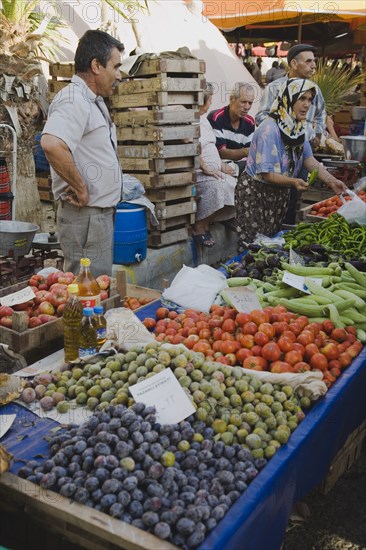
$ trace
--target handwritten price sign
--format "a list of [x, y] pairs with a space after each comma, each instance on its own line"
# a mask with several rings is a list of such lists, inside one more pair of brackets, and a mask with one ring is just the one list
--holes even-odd
[[258, 299], [255, 293], [252, 289], [243, 286], [241, 287], [236, 287], [225, 289], [225, 293], [229, 296], [232, 303], [235, 308], [240, 312], [250, 313], [252, 311], [258, 309], [262, 309]]
[[28, 287], [16, 292], [0, 298], [1, 305], [8, 306], [12, 307], [12, 306], [26, 302], [27, 302], [35, 298], [35, 293], [29, 285]]
[[195, 408], [182, 388], [170, 368], [169, 368], [129, 388], [129, 390], [136, 402], [141, 402], [148, 406], [155, 406], [157, 413], [157, 421], [162, 424], [174, 424], [183, 420], [195, 412]]

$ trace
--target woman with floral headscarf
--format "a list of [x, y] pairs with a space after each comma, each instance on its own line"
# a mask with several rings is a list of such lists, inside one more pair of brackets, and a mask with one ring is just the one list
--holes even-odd
[[316, 93], [314, 83], [309, 80], [295, 78], [286, 80], [281, 88], [268, 116], [254, 132], [245, 170], [240, 177], [236, 189], [236, 224], [238, 236], [238, 253], [243, 252], [248, 242], [252, 242], [258, 233], [271, 237], [279, 231], [286, 213], [289, 197], [290, 187], [294, 186], [298, 191], [305, 191], [309, 185], [298, 176], [303, 165], [310, 172], [317, 168], [319, 178], [336, 193], [340, 194], [347, 189], [344, 183], [335, 178], [314, 158], [310, 144], [305, 138], [305, 125], [306, 115]]

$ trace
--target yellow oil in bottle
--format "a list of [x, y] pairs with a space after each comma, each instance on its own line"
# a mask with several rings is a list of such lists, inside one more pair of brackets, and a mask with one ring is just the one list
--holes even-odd
[[78, 284], [70, 284], [68, 287], [68, 292], [69, 296], [63, 312], [64, 338], [64, 352], [65, 362], [75, 361], [79, 358], [80, 336], [80, 325], [82, 317], [82, 305], [78, 297]]
[[80, 270], [75, 282], [78, 284], [79, 290], [79, 299], [84, 307], [93, 307], [100, 304], [100, 288], [90, 269], [91, 264], [90, 259], [86, 258], [80, 258]]
[[94, 313], [93, 308], [85, 307], [83, 309], [83, 315], [80, 326], [80, 334], [79, 357], [82, 358], [87, 356], [96, 354], [97, 350], [97, 332], [95, 323], [93, 317]]
[[107, 330], [107, 322], [104, 316], [103, 311], [103, 306], [94, 306], [94, 321], [96, 326], [97, 334], [97, 350], [99, 351], [102, 345], [106, 342]]

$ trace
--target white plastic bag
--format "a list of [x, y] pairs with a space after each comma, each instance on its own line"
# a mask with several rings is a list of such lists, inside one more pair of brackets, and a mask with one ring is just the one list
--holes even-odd
[[361, 199], [351, 190], [347, 190], [346, 193], [351, 197], [351, 201], [346, 201], [341, 194], [341, 199], [344, 204], [338, 209], [337, 213], [345, 218], [349, 223], [356, 222], [361, 225], [366, 225], [366, 203]]
[[228, 286], [225, 275], [207, 265], [203, 264], [196, 268], [192, 268], [184, 265], [175, 277], [169, 287], [165, 289], [162, 295], [163, 299], [171, 301], [187, 309], [194, 308], [204, 312], [209, 312], [210, 308], [219, 292]]

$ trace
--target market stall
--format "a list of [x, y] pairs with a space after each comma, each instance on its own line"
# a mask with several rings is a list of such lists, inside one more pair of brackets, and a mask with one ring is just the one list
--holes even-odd
[[[366, 353], [365, 348], [324, 397], [310, 410], [305, 419], [292, 435], [287, 445], [283, 446], [259, 474], [201, 546], [202, 549], [241, 548], [245, 539], [247, 549], [280, 548], [286, 526], [294, 503], [302, 498], [325, 478], [333, 458], [353, 431], [360, 427], [366, 416], [364, 393], [366, 382]], [[24, 506], [25, 511], [42, 510], [43, 521], [47, 522], [49, 508], [49, 520], [57, 524], [57, 506], [64, 519], [65, 509], [69, 511], [66, 519], [68, 528], [61, 528], [63, 535], [73, 540], [74, 527], [78, 525], [78, 540], [85, 543], [88, 532], [88, 521], [85, 516], [85, 506], [67, 500], [59, 495], [46, 491], [49, 507], [44, 502], [40, 488], [15, 476], [24, 460], [47, 455], [47, 444], [43, 438], [56, 424], [48, 419], [40, 419], [16, 404], [8, 404], [2, 411], [8, 414], [18, 414], [19, 419], [3, 440], [4, 446], [14, 457], [10, 472], [3, 475], [0, 482], [2, 493], [8, 495], [6, 501], [15, 503], [18, 510]], [[127, 548], [131, 548], [131, 540], [124, 539], [126, 532], [120, 529], [116, 536], [116, 520], [95, 511], [90, 516], [90, 527], [100, 543], [109, 531], [115, 533], [106, 539]], [[134, 540], [134, 548], [154, 548], [154, 541], [158, 540], [156, 548], [168, 548], [172, 546], [142, 532], [143, 538]], [[154, 302], [138, 311], [137, 316], [141, 319], [154, 316], [161, 302]], [[99, 523], [101, 517], [108, 518], [108, 525]], [[29, 437], [29, 425], [32, 425], [33, 435]], [[95, 513], [98, 523], [92, 520]]]

